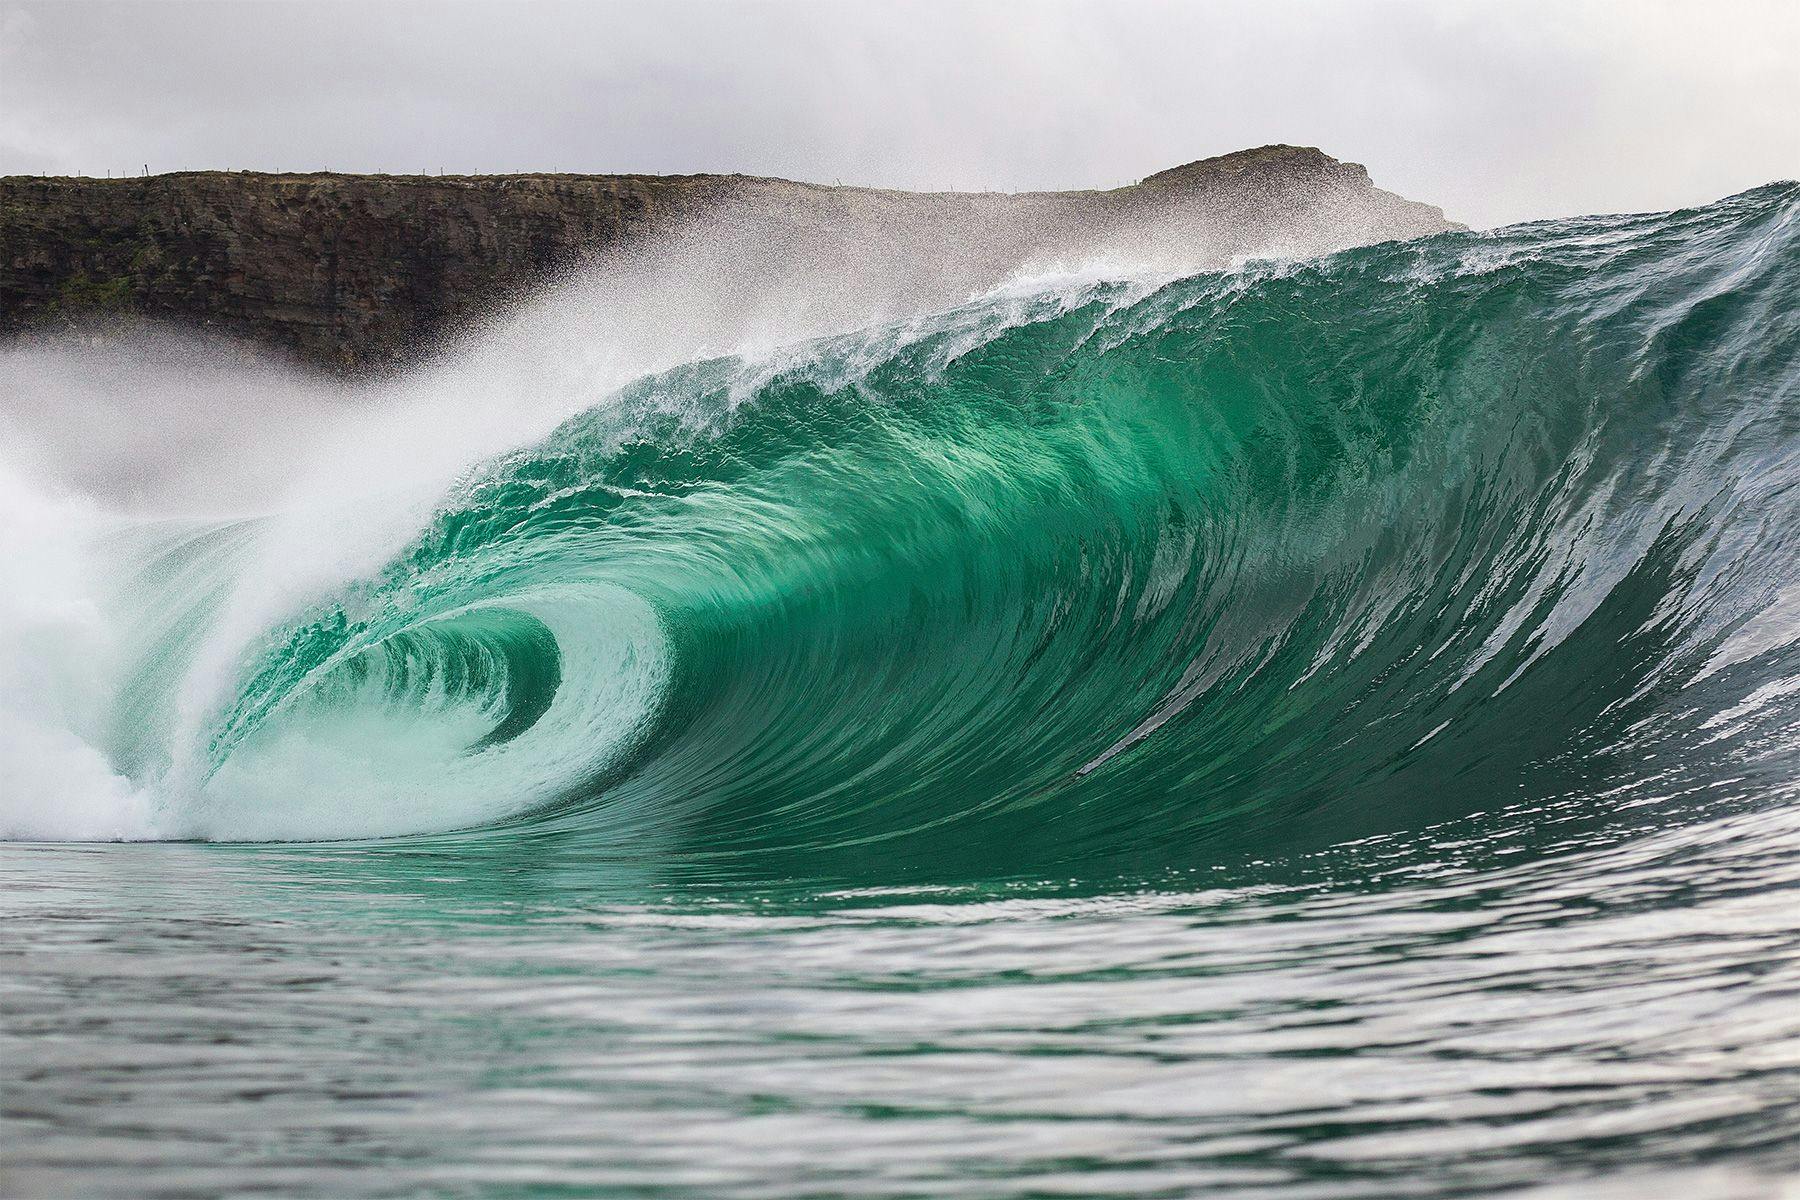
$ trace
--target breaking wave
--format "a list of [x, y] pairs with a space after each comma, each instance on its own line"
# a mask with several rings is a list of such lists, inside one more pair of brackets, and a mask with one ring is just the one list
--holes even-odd
[[[558, 837], [714, 861], [769, 856], [867, 876], [916, 866], [963, 873], [1191, 864], [1220, 853], [1325, 844], [1509, 805], [1573, 801], [1598, 818], [1731, 784], [1734, 796], [1781, 797], [1799, 777], [1800, 584], [1800, 186], [1782, 183], [1688, 212], [1538, 223], [1492, 233], [1457, 233], [1172, 280], [1068, 280], [1005, 288], [948, 311], [758, 354], [693, 361], [591, 399], [540, 441], [487, 459], [422, 508], [383, 511], [406, 530], [392, 545], [350, 553], [335, 533], [369, 515], [369, 499], [331, 514], [123, 520], [6, 477], [14, 570], [0, 679], [7, 719], [5, 831], [16, 837], [193, 837], [228, 840]], [[317, 571], [306, 588], [274, 586], [303, 543]]]

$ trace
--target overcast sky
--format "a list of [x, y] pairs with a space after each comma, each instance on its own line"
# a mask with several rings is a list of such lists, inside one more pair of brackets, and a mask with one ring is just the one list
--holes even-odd
[[1800, 0], [1280, 0], [1060, 3], [793, 3], [329, 2], [0, 3], [0, 173], [88, 173], [213, 168], [415, 171], [740, 172], [906, 188], [1003, 189], [1115, 186], [1180, 162], [1270, 141], [1309, 144], [1369, 166], [1379, 185], [1444, 206], [1453, 217], [1479, 225], [1581, 212], [1653, 209], [1704, 201], [1773, 179], [1800, 177]]

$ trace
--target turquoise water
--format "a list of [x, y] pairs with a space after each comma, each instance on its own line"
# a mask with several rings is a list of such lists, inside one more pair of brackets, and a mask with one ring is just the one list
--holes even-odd
[[1785, 183], [1698, 210], [1453, 234], [1152, 285], [1096, 282], [990, 296], [953, 311], [748, 360], [712, 359], [646, 378], [465, 478], [397, 551], [251, 626], [228, 618], [267, 519], [167, 523], [106, 534], [117, 582], [106, 613], [127, 635], [109, 718], [82, 732], [151, 842], [4, 846], [4, 1160], [12, 1192], [72, 1194], [865, 1195], [1768, 1195], [1800, 1171], [1800, 712], [1800, 504], [1800, 188]]

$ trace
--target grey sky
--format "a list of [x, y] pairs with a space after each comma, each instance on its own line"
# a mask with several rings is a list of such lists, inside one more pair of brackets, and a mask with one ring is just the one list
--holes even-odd
[[1672, 207], [1800, 173], [1800, 0], [1438, 0], [1037, 3], [560, 3], [553, 0], [469, 3], [0, 3], [0, 173], [85, 173], [212, 168], [432, 171], [739, 172], [912, 188], [1002, 189], [1113, 186], [1194, 158], [1273, 141], [1311, 144], [1368, 165], [1378, 182], [1478, 225], [1578, 212]]

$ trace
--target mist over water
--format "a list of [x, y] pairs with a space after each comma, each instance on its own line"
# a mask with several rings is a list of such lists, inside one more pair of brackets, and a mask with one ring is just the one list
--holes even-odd
[[[366, 697], [391, 686], [407, 694], [399, 704], [350, 706], [338, 685], [331, 745], [286, 748], [283, 769], [226, 769], [224, 783], [247, 789], [242, 828], [195, 816], [221, 768], [204, 747], [241, 684], [253, 642], [309, 606], [367, 586], [436, 518], [455, 520], [461, 494], [499, 457], [531, 446], [583, 412], [612, 443], [653, 435], [658, 422], [716, 423], [762, 380], [817, 356], [814, 338], [876, 330], [837, 370], [856, 373], [947, 322], [970, 348], [998, 334], [1020, 305], [1123, 278], [1136, 289], [1253, 255], [1303, 255], [1378, 238], [1401, 217], [1364, 192], [1326, 190], [1301, 202], [1273, 191], [1258, 205], [1178, 206], [1097, 214], [1087, 221], [1001, 197], [969, 197], [967, 214], [894, 196], [830, 209], [725, 199], [704, 215], [553, 282], [533, 301], [496, 313], [418, 369], [357, 386], [307, 374], [244, 347], [150, 325], [0, 351], [8, 447], [0, 476], [16, 518], [7, 533], [22, 582], [4, 647], [9, 667], [0, 692], [19, 744], [5, 764], [21, 781], [0, 808], [0, 832], [16, 837], [334, 837], [430, 831], [459, 823], [458, 810], [388, 795], [380, 782], [403, 744], [420, 749], [419, 770], [464, 769], [463, 749], [505, 718], [509, 654], [490, 645], [513, 620], [478, 576], [465, 597], [474, 610], [445, 624], [417, 623], [426, 650], [405, 631], [381, 653], [422, 654], [427, 662], [356, 666]], [[600, 667], [628, 647], [562, 629], [553, 658], [581, 642], [599, 656], [588, 671], [562, 675], [564, 701], [603, 674], [647, 672], [640, 687], [609, 691], [564, 743], [588, 745], [542, 784], [563, 790], [607, 759], [603, 747], [640, 726], [655, 695], [657, 618], [626, 588], [598, 608], [631, 612], [644, 655]], [[666, 395], [647, 413], [621, 390], [632, 381], [721, 355], [738, 365], [729, 396]], [[471, 823], [548, 800], [506, 769], [481, 779], [487, 799], [464, 815]], [[589, 610], [565, 589], [544, 601], [570, 621]], [[481, 627], [443, 662], [436, 634]], [[984, 296], [987, 309], [940, 317]], [[420, 581], [401, 585], [411, 605]]]
[[[934, 260], [856, 258], [829, 231], [779, 230], [740, 212], [565, 284], [414, 372], [353, 389], [167, 338], [8, 350], [0, 684], [5, 750], [6, 918], [43, 929], [4, 972], [10, 1125], [31, 1137], [11, 1166], [37, 1191], [120, 1190], [156, 1150], [155, 1189], [508, 1194], [1233, 1195], [1770, 1194], [1800, 1167], [1800, 984], [1795, 453], [1800, 441], [1800, 188], [1777, 183], [1695, 211], [1552, 222], [1394, 243], [1328, 219], [1258, 255], [1233, 242], [1097, 230], [1085, 257], [949, 246]], [[49, 845], [118, 837], [199, 844]]]

